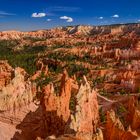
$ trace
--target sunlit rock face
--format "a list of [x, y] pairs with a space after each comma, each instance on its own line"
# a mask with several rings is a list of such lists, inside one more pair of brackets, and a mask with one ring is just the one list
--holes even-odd
[[25, 38], [34, 38], [43, 39], [50, 38], [55, 37], [53, 38], [58, 38], [62, 36], [65, 37], [69, 37], [71, 35], [79, 36], [92, 35], [109, 35], [107, 34], [113, 35], [120, 34], [133, 33], [138, 34], [140, 33], [140, 29], [139, 28], [140, 24], [129, 24], [131, 25], [127, 25], [109, 26], [85, 26], [81, 25], [72, 27], [60, 27], [52, 29], [46, 30], [42, 30], [29, 32], [11, 31], [6, 31], [0, 32], [0, 40], [19, 40]]
[[97, 130], [97, 126], [99, 118], [99, 114], [98, 109], [99, 109], [98, 104], [96, 92], [95, 90], [91, 90], [91, 88], [88, 82], [87, 81], [86, 77], [84, 77], [83, 82], [81, 85], [77, 95], [76, 96], [76, 101], [77, 105], [76, 106], [76, 112], [75, 110], [74, 114], [71, 114], [70, 121], [66, 128], [66, 133], [76, 135], [74, 136], [78, 138], [81, 140], [88, 140], [97, 139], [99, 140], [103, 139], [102, 133], [101, 130]]
[[14, 71], [15, 76], [9, 84], [2, 88], [2, 89], [0, 93], [0, 101], [1, 99], [0, 106], [0, 110], [2, 111], [6, 111], [11, 110], [16, 111], [17, 107], [18, 108], [20, 109], [23, 105], [28, 105], [33, 99], [33, 92], [36, 92], [34, 91], [33, 91], [33, 87], [30, 81], [26, 81], [24, 80], [25, 72], [24, 70], [20, 68], [16, 68]]
[[[28, 79], [26, 78], [28, 77], [26, 71], [25, 73], [24, 69], [20, 68], [19, 67], [14, 69], [11, 67], [6, 63], [5, 62], [3, 66], [1, 66], [1, 73], [7, 75], [3, 78], [5, 78], [5, 81], [7, 81], [7, 77], [9, 78], [7, 83], [3, 85], [0, 91], [0, 129], [1, 139], [3, 140], [12, 139], [31, 139], [36, 134], [28, 134], [27, 131], [29, 128], [32, 132], [33, 131], [32, 126], [32, 120], [33, 122], [35, 118], [31, 117], [30, 115], [27, 117], [26, 115], [27, 115], [31, 112], [35, 112], [37, 108], [37, 106], [33, 103], [33, 99], [36, 93], [36, 85], [31, 83], [32, 82]], [[24, 118], [27, 122], [27, 118], [28, 118], [28, 126], [25, 122], [24, 124], [23, 122]], [[22, 133], [25, 131], [26, 135]], [[24, 125], [24, 129], [23, 131], [23, 127]], [[30, 123], [30, 127], [29, 125]]]
[[129, 97], [128, 104], [128, 108], [127, 108], [129, 112], [128, 111], [127, 120], [129, 122], [132, 129], [133, 130], [137, 131], [139, 135], [140, 133], [140, 111], [138, 107], [138, 100], [133, 97], [131, 97], [130, 99]]
[[12, 67], [6, 62], [8, 61], [0, 61], [0, 90], [2, 90], [2, 88], [8, 84], [12, 78], [13, 71], [14, 71]]
[[44, 96], [41, 102], [43, 109], [45, 123], [46, 133], [47, 136], [53, 135], [53, 134], [57, 136], [63, 134], [64, 134], [64, 129], [67, 121], [68, 121], [70, 114], [69, 105], [71, 94], [71, 80], [68, 76], [67, 72], [65, 70], [64, 72], [61, 81], [60, 93], [56, 93], [54, 89], [53, 84], [48, 85], [45, 87], [44, 88]]
[[118, 27], [116, 28], [112, 28], [111, 30], [111, 34], [114, 34], [123, 33], [122, 27]]
[[124, 127], [119, 119], [119, 117], [118, 119], [115, 115], [115, 112], [113, 111], [111, 111], [107, 113], [107, 120], [105, 130], [105, 140], [136, 140], [138, 137], [136, 132], [133, 132], [130, 128], [127, 132], [124, 128]]
[[[140, 44], [139, 42], [140, 24], [131, 24], [129, 25], [95, 26], [77, 26], [61, 27], [47, 30], [43, 30], [31, 32], [20, 32], [16, 31], [6, 32], [0, 32], [1, 45], [5, 46], [7, 52], [9, 49], [15, 56], [19, 53], [23, 54], [23, 58], [29, 57], [27, 53], [35, 55], [32, 62], [36, 68], [32, 71], [34, 75], [30, 75], [20, 68], [13, 68], [5, 61], [0, 61], [0, 135], [2, 140], [10, 139], [12, 138], [18, 140], [33, 140], [37, 138], [37, 140], [47, 139], [70, 140], [115, 140], [136, 139], [140, 134], [140, 106], [137, 100], [130, 96], [139, 97], [140, 83], [140, 59]], [[71, 76], [70, 78], [65, 70], [62, 77], [62, 71], [65, 67]], [[8, 61], [14, 66], [16, 61], [11, 62], [7, 56]], [[30, 67], [30, 63], [25, 66], [27, 71]], [[81, 77], [86, 74], [87, 80], [84, 76], [83, 83]], [[98, 89], [93, 91], [91, 87]], [[5, 55], [1, 58], [5, 59]], [[102, 112], [98, 111], [102, 108]], [[122, 107], [120, 112], [120, 106]]]
[[4, 32], [0, 32], [0, 36], [1, 40], [5, 40], [16, 39], [20, 39], [22, 35], [22, 32], [18, 31], [2, 31]]

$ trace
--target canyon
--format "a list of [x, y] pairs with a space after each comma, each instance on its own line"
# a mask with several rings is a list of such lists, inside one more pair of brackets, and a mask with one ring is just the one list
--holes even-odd
[[140, 24], [123, 24], [119, 25], [95, 26], [88, 26], [84, 25], [61, 27], [45, 30], [28, 32], [12, 31], [6, 31], [0, 32], [0, 134], [1, 140], [138, 140], [140, 137], [140, 73], [139, 69], [140, 55]]

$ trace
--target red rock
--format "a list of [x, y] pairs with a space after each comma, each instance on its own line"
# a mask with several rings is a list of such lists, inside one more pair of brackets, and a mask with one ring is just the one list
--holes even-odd
[[41, 100], [44, 114], [44, 117], [46, 129], [46, 135], [48, 136], [53, 135], [53, 134], [57, 136], [61, 134], [64, 134], [64, 129], [67, 121], [68, 121], [70, 113], [69, 106], [70, 99], [71, 95], [71, 80], [68, 76], [66, 71], [64, 71], [61, 82], [60, 94], [56, 93], [55, 92], [52, 84], [48, 85], [49, 86], [44, 87], [44, 96], [42, 102]]
[[[2, 140], [11, 139], [17, 139], [17, 135], [18, 135], [18, 139], [31, 139], [39, 132], [35, 132], [33, 127], [38, 127], [38, 123], [36, 123], [36, 126], [34, 126], [33, 121], [36, 120], [36, 115], [33, 116], [35, 117], [32, 117], [28, 114], [33, 114], [30, 112], [35, 112], [37, 108], [37, 106], [33, 103], [33, 99], [36, 94], [36, 86], [31, 83], [29, 79], [27, 81], [26, 75], [27, 75], [25, 71], [21, 68], [18, 68], [14, 69], [14, 72], [12, 80], [10, 80], [8, 84], [3, 87], [2, 88], [0, 92], [0, 122], [1, 126], [0, 128], [1, 138]], [[20, 124], [20, 127], [18, 127], [19, 130], [18, 131], [16, 126]], [[31, 131], [35, 133], [33, 134], [30, 133]], [[39, 119], [39, 114], [38, 117]], [[24, 121], [25, 118], [25, 123]], [[28, 121], [28, 126], [27, 124]], [[30, 123], [30, 127], [29, 125]]]
[[132, 129], [133, 130], [135, 130], [140, 129], [140, 110], [138, 110], [137, 105], [137, 101], [134, 97], [130, 97], [132, 98], [129, 98], [128, 105], [128, 112], [127, 119], [129, 122]]
[[131, 130], [125, 131], [123, 126], [119, 119], [119, 117], [118, 119], [115, 115], [115, 112], [113, 111], [109, 112], [107, 114], [107, 120], [104, 134], [105, 136], [105, 140], [136, 140], [138, 137], [136, 132], [132, 132]]
[[[76, 110], [74, 114], [75, 115], [71, 114], [70, 122], [67, 126], [66, 131], [66, 133], [73, 134], [78, 138], [81, 140], [92, 140], [93, 135], [97, 132], [97, 126], [99, 118], [98, 105], [97, 96], [96, 91], [92, 91], [90, 86], [85, 77], [83, 83], [80, 88], [77, 95], [76, 96], [76, 100], [77, 104], [76, 106]], [[101, 137], [101, 139], [103, 139], [102, 134], [102, 132], [99, 137]], [[97, 139], [99, 138], [97, 137], [96, 137]]]
[[[23, 105], [28, 105], [33, 99], [33, 95], [32, 91], [33, 87], [30, 81], [25, 81], [25, 76], [26, 72], [21, 68], [16, 68], [14, 72], [15, 72], [15, 76], [12, 80], [7, 86], [3, 87], [1, 91], [0, 92], [1, 97], [0, 100], [1, 100], [0, 103], [0, 110], [4, 110], [3, 111], [7, 110], [11, 110], [15, 111], [17, 109], [21, 109], [19, 108]], [[10, 98], [6, 98], [6, 99], [5, 101], [5, 97], [9, 96], [8, 97]]]
[[31, 78], [31, 80], [35, 80], [40, 77], [42, 72], [40, 71], [42, 70], [39, 70], [35, 72], [35, 73]]
[[8, 61], [0, 61], [0, 90], [9, 83], [12, 78], [13, 68], [6, 62]]

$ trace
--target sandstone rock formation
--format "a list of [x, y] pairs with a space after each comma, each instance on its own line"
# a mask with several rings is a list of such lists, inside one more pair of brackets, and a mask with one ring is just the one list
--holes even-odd
[[132, 130], [131, 129], [127, 131], [125, 130], [124, 129], [124, 128], [120, 120], [115, 116], [115, 112], [113, 111], [109, 112], [107, 114], [107, 120], [104, 134], [105, 136], [105, 140], [136, 140], [138, 137], [136, 132], [132, 132]]
[[33, 87], [30, 81], [25, 82], [24, 80], [25, 72], [24, 70], [20, 68], [16, 68], [14, 72], [15, 76], [12, 80], [7, 86], [3, 87], [0, 93], [0, 101], [1, 99], [0, 106], [0, 110], [3, 111], [11, 110], [15, 111], [17, 108], [21, 109], [19, 108], [23, 105], [28, 105], [33, 99], [33, 92], [36, 92], [34, 91], [33, 91]]
[[41, 101], [43, 108], [44, 116], [46, 131], [46, 135], [48, 136], [53, 135], [53, 134], [57, 136], [63, 134], [64, 134], [64, 129], [66, 124], [68, 120], [70, 115], [69, 104], [71, 96], [71, 80], [72, 79], [68, 78], [68, 75], [66, 71], [64, 71], [61, 82], [60, 93], [55, 93], [54, 89], [53, 84], [48, 85], [45, 87], [44, 88], [44, 96], [42, 101]]
[[[25, 118], [26, 118], [26, 115], [32, 111], [34, 112], [37, 108], [37, 106], [33, 103], [33, 99], [36, 93], [36, 85], [32, 84], [29, 80], [26, 79], [26, 72], [21, 68], [17, 68], [10, 71], [9, 72], [9, 69], [5, 69], [5, 73], [9, 73], [10, 76], [12, 72], [13, 73], [13, 77], [14, 78], [10, 79], [9, 83], [2, 87], [1, 91], [0, 92], [0, 122], [1, 126], [0, 129], [1, 139], [3, 140], [12, 139], [30, 139], [34, 136], [30, 133], [31, 134], [22, 135], [23, 131], [23, 125], [25, 130], [27, 130], [29, 127], [33, 132], [33, 129], [31, 129], [32, 124], [30, 121], [34, 118], [28, 118], [28, 121], [30, 125], [31, 123], [30, 127], [25, 123], [19, 127], [17, 129], [16, 125], [19, 125], [24, 119], [27, 121]], [[10, 70], [11, 70], [11, 66], [10, 69]]]
[[110, 34], [111, 35], [131, 33], [139, 34], [140, 32], [139, 28], [140, 26], [139, 22], [138, 24], [123, 25], [113, 26], [85, 26], [81, 25], [72, 27], [60, 27], [52, 29], [46, 30], [42, 30], [30, 32], [11, 31], [6, 31], [0, 32], [0, 36], [1, 40], [10, 40], [10, 39], [14, 40], [25, 39], [23, 38], [29, 39], [33, 38], [44, 39], [49, 38], [56, 37], [56, 38], [61, 36], [66, 37], [68, 37], [72, 35], [80, 36], [91, 35], [98, 35], [98, 34], [102, 35], [106, 35]]
[[[119, 25], [103, 26], [83, 26], [83, 25], [64, 27], [60, 27], [52, 29], [29, 32], [10, 31], [0, 32], [0, 118], [0, 135], [2, 140], [10, 139], [17, 140], [33, 140], [37, 138], [39, 140], [45, 139], [72, 140], [101, 140], [105, 139], [110, 140], [115, 140], [136, 139], [140, 134], [140, 107], [139, 103], [140, 93], [140, 41], [140, 23], [136, 24]], [[13, 68], [7, 63], [9, 62], [13, 66], [20, 66], [17, 68]], [[81, 83], [84, 74], [88, 78], [88, 83], [84, 76], [84, 79]], [[68, 69], [67, 70], [71, 78], [69, 78], [67, 72], [63, 69]], [[92, 90], [93, 86], [96, 90]], [[23, 70], [26, 69], [27, 73]], [[8, 61], [4, 61], [6, 58]]]
[[12, 74], [13, 70], [11, 66], [6, 62], [8, 61], [0, 61], [0, 90], [9, 83], [12, 78]]
[[[97, 127], [99, 118], [99, 114], [98, 109], [99, 109], [97, 99], [96, 91], [92, 91], [90, 86], [85, 76], [84, 79], [83, 83], [80, 88], [77, 95], [76, 96], [76, 100], [77, 104], [76, 106], [76, 110], [74, 114], [71, 114], [70, 120], [70, 124], [67, 126], [66, 133], [72, 134], [76, 137], [81, 140], [94, 140], [92, 139], [102, 140], [103, 138], [101, 130], [97, 130]], [[97, 136], [96, 134], [97, 132]]]
[[130, 97], [132, 98], [129, 98], [128, 105], [128, 111], [129, 111], [127, 116], [128, 122], [129, 122], [132, 129], [133, 130], [139, 131], [140, 127], [140, 111], [137, 106], [138, 106], [138, 102], [137, 99], [133, 98], [135, 97]]

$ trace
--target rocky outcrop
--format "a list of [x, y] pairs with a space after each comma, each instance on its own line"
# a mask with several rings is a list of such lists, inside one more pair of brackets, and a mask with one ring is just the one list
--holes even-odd
[[17, 31], [2, 31], [4, 32], [0, 32], [0, 36], [1, 40], [8, 40], [13, 39], [11, 40], [17, 39], [21, 39], [22, 33], [23, 32]]
[[[5, 69], [5, 73], [9, 73], [10, 77], [10, 79], [9, 83], [2, 87], [1, 91], [0, 92], [0, 125], [1, 123], [0, 129], [1, 139], [4, 140], [13, 139], [24, 139], [28, 140], [32, 138], [36, 135], [37, 132], [34, 131], [34, 128], [35, 127], [37, 127], [38, 123], [34, 126], [33, 121], [36, 121], [39, 116], [38, 114], [36, 119], [35, 116], [35, 115], [30, 116], [30, 113], [36, 111], [38, 107], [33, 103], [33, 99], [36, 93], [36, 85], [31, 83], [29, 79], [27, 79], [27, 73], [23, 70], [25, 69], [19, 68], [20, 67], [14, 69], [10, 67], [7, 68], [8, 65], [5, 66], [5, 67], [1, 67], [3, 72], [6, 67], [7, 69]], [[30, 133], [30, 136], [27, 132], [27, 129]], [[13, 73], [12, 76], [13, 74], [12, 78], [10, 73]], [[20, 126], [17, 125], [21, 124], [20, 125]], [[33, 132], [35, 133], [33, 134], [32, 134]], [[23, 122], [24, 120], [24, 124]]]
[[3, 87], [0, 93], [0, 110], [2, 111], [6, 111], [11, 110], [16, 111], [16, 109], [20, 109], [23, 105], [28, 105], [33, 99], [33, 95], [35, 91], [33, 91], [33, 87], [30, 81], [24, 81], [25, 72], [24, 70], [20, 68], [16, 68], [14, 72], [15, 76], [12, 80], [7, 86]]
[[5, 86], [11, 81], [12, 77], [13, 69], [7, 62], [8, 61], [0, 61], [0, 89], [1, 91], [4, 86]]
[[[135, 93], [140, 91], [140, 59], [140, 44], [139, 40], [140, 28], [139, 30], [140, 24], [130, 24], [126, 25], [96, 26], [84, 26], [82, 25], [56, 28], [47, 30], [43, 30], [31, 32], [22, 32], [14, 31], [0, 32], [0, 45], [4, 46], [0, 50], [3, 59], [7, 58], [13, 66], [18, 65], [22, 66], [28, 70], [35, 70], [32, 66], [36, 64], [36, 72], [32, 75], [27, 75], [23, 69], [19, 68], [14, 69], [8, 65], [6, 61], [0, 61], [0, 134], [4, 140], [7, 138], [31, 140], [36, 138], [41, 139], [45, 138], [50, 139], [58, 139], [101, 140], [103, 139], [103, 131], [105, 139], [110, 140], [135, 139], [140, 133], [140, 107], [137, 101], [133, 98], [128, 99], [128, 92], [130, 97], [134, 95], [138, 97], [140, 95]], [[62, 77], [61, 70], [66, 68], [73, 79], [68, 77], [68, 75], [65, 70]], [[107, 112], [107, 122], [106, 120], [106, 112], [111, 110], [112, 109], [117, 113]], [[84, 74], [89, 81], [88, 83], [84, 76], [83, 83], [81, 79]], [[97, 89], [92, 91], [91, 86]], [[99, 109], [102, 109], [99, 116]], [[3, 134], [7, 132], [7, 136]], [[37, 88], [37, 95], [36, 92], [36, 86]]]
[[124, 26], [122, 24], [122, 26], [111, 28], [111, 34], [114, 34], [112, 35], [117, 34], [122, 34], [123, 32], [123, 30]]
[[125, 130], [120, 120], [115, 116], [115, 112], [113, 111], [111, 111], [107, 113], [107, 120], [104, 134], [105, 136], [105, 140], [136, 140], [138, 137], [136, 132], [132, 132], [132, 130], [130, 129], [127, 131]]
[[140, 111], [137, 107], [138, 104], [137, 99], [133, 98], [135, 97], [130, 97], [128, 101], [128, 108], [127, 121], [129, 122], [132, 129], [132, 130], [136, 130], [137, 131], [138, 130], [139, 132], [140, 126]]
[[70, 115], [69, 104], [71, 96], [71, 80], [68, 76], [67, 72], [65, 71], [64, 71], [61, 82], [60, 93], [56, 93], [54, 89], [53, 84], [48, 85], [44, 87], [44, 95], [41, 102], [42, 104], [44, 115], [45, 124], [46, 132], [46, 136], [54, 135], [58, 136], [59, 135], [64, 134], [64, 130], [66, 123], [67, 122]]
[[81, 25], [70, 27], [60, 27], [52, 29], [46, 30], [42, 30], [29, 32], [11, 31], [6, 31], [0, 32], [0, 40], [14, 40], [27, 39], [31, 39], [35, 38], [40, 39], [45, 39], [54, 37], [55, 38], [59, 38], [63, 36], [64, 37], [68, 37], [72, 35], [79, 36], [96, 35], [103, 35], [112, 34], [110, 35], [121, 34], [132, 33], [139, 34], [140, 32], [139, 28], [140, 26], [139, 22], [138, 24], [119, 25], [105, 26], [87, 26]]
[[98, 109], [99, 109], [98, 104], [96, 91], [94, 90], [92, 91], [90, 86], [85, 77], [84, 78], [83, 83], [80, 88], [77, 95], [76, 96], [76, 101], [77, 105], [76, 106], [76, 110], [74, 114], [71, 114], [70, 121], [71, 122], [67, 125], [66, 132], [66, 133], [76, 135], [74, 136], [81, 140], [94, 140], [92, 139], [102, 140], [103, 138], [101, 130], [98, 130], [97, 127], [99, 118], [99, 114]]

